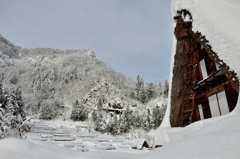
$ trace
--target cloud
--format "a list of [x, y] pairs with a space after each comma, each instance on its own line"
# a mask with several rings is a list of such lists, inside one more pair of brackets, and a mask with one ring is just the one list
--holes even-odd
[[[48, 1], [48, 0], [35, 1], [29, 0], [11, 0], [2, 2], [1, 1], [0, 12], [1, 15], [0, 20], [1, 34], [15, 44], [20, 46], [29, 48], [42, 47], [48, 47], [62, 49], [73, 49], [90, 48], [94, 50], [97, 57], [105, 62], [116, 71], [130, 76], [135, 79], [136, 72], [143, 75], [146, 79], [156, 82], [159, 80], [163, 81], [169, 73], [171, 49], [172, 27], [170, 12], [170, 2], [163, 0], [151, 0], [147, 1], [143, 0], [100, 0], [71, 0], [67, 1], [63, 0]], [[168, 71], [160, 72], [163, 68]]]

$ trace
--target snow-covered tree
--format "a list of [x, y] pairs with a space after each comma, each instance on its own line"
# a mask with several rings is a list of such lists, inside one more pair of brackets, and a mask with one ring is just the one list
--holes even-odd
[[6, 109], [6, 116], [10, 122], [12, 127], [16, 127], [16, 125], [22, 122], [22, 118], [20, 114], [19, 108], [16, 98], [16, 94], [14, 89], [13, 86], [9, 92], [7, 99], [6, 106], [5, 105]]
[[151, 99], [156, 97], [156, 91], [153, 83], [151, 82], [149, 83], [147, 83], [145, 93], [146, 91], [146, 101], [152, 100]]
[[159, 106], [155, 106], [157, 107], [153, 108], [152, 116], [153, 124], [152, 124], [154, 129], [158, 128], [160, 125], [162, 121], [165, 114], [166, 109], [166, 105], [162, 105], [161, 107]]
[[22, 98], [22, 93], [20, 89], [18, 87], [16, 90], [16, 102], [18, 106], [18, 111], [22, 118], [25, 118], [26, 117], [26, 113], [24, 105]]
[[164, 97], [167, 98], [168, 97], [169, 87], [169, 83], [167, 79], [166, 78], [164, 85]]
[[134, 127], [134, 129], [137, 129], [141, 127], [142, 117], [141, 111], [137, 110], [135, 110], [132, 114], [132, 127]]
[[137, 98], [136, 96], [137, 100], [140, 100], [141, 97], [139, 96], [141, 96], [140, 93], [142, 89], [143, 87], [144, 89], [144, 82], [142, 78], [142, 76], [141, 78], [138, 74], [136, 81], [136, 85], [135, 88], [136, 94]]
[[144, 86], [143, 84], [140, 88], [139, 95], [139, 100], [141, 103], [145, 103], [146, 101], [146, 95]]
[[125, 111], [123, 111], [123, 112], [120, 119], [121, 129], [122, 129], [121, 132], [128, 132], [130, 128], [130, 127], [132, 124], [132, 110], [130, 110], [129, 106], [127, 106]]
[[146, 118], [146, 124], [147, 122], [145, 129], [147, 131], [149, 131], [151, 129], [152, 121], [152, 116], [150, 110], [151, 109], [147, 109]]
[[85, 106], [84, 105], [79, 103], [78, 100], [76, 100], [73, 106], [72, 112], [70, 118], [75, 121], [85, 121], [88, 117], [88, 112]]
[[[1, 138], [4, 137], [8, 136], [13, 137], [22, 137], [22, 136], [25, 132], [29, 131], [31, 126], [30, 121], [30, 119], [26, 119], [25, 117], [24, 104], [21, 100], [21, 94], [18, 92], [21, 90], [16, 90], [12, 87], [10, 91], [3, 92], [2, 85], [0, 85], [0, 93], [2, 97], [2, 100], [0, 106], [0, 130]], [[4, 97], [3, 95], [4, 93]], [[20, 107], [19, 105], [20, 103]], [[4, 130], [3, 128], [4, 126]]]
[[4, 104], [4, 94], [2, 84], [2, 80], [0, 78], [0, 104]]
[[114, 136], [118, 135], [119, 134], [120, 134], [119, 130], [120, 132], [119, 123], [116, 115], [115, 117], [114, 115], [113, 119], [112, 130], [111, 134]]
[[103, 117], [100, 111], [97, 115], [97, 118], [95, 122], [95, 130], [98, 131], [99, 131], [103, 133], [107, 131], [107, 125], [106, 121]]
[[0, 138], [1, 140], [4, 129], [3, 128], [6, 123], [10, 123], [9, 122], [5, 115], [5, 111], [3, 107], [2, 108], [2, 104], [0, 104]]
[[101, 110], [103, 105], [103, 103], [102, 98], [99, 98], [97, 104], [98, 111], [99, 110]]
[[163, 87], [161, 83], [161, 81], [159, 81], [158, 89], [160, 97], [161, 96], [163, 95]]
[[57, 113], [57, 112], [54, 108], [54, 107], [47, 103], [42, 103], [41, 107], [40, 108], [40, 114], [39, 118], [41, 119], [50, 120], [56, 117]]
[[96, 121], [98, 116], [97, 111], [94, 110], [92, 113], [92, 118], [94, 122]]
[[109, 122], [107, 125], [106, 130], [108, 133], [112, 134], [113, 130], [114, 121], [113, 117], [110, 117]]

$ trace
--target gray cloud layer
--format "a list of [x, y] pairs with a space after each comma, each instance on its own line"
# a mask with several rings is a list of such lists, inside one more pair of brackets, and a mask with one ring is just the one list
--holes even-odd
[[9, 0], [1, 2], [0, 9], [0, 33], [16, 45], [29, 48], [44, 47], [63, 49], [75, 49], [90, 48], [95, 51], [97, 57], [105, 62], [117, 72], [121, 72], [135, 79], [137, 75], [142, 75], [145, 81], [152, 81], [156, 83], [160, 80], [163, 82], [168, 77], [169, 73], [171, 50], [172, 26], [172, 19], [170, 15], [170, 1], [166, 0], [74, 0], [43, 0], [39, 1], [27, 0]]

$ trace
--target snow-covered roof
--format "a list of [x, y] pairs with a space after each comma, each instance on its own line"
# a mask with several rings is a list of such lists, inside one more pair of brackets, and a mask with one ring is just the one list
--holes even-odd
[[[205, 36], [211, 46], [213, 51], [217, 53], [218, 57], [226, 63], [230, 68], [230, 70], [234, 70], [237, 74], [237, 77], [240, 77], [240, 63], [239, 65], [240, 57], [240, 37], [239, 39], [240, 31], [240, 23], [239, 19], [240, 11], [240, 0], [190, 0], [172, 0], [171, 7], [172, 17], [176, 16], [178, 10], [186, 9], [190, 12], [193, 18], [192, 28], [194, 32], [201, 32], [201, 34]], [[171, 127], [169, 119], [170, 113], [170, 103], [171, 91], [169, 93], [169, 99], [166, 113], [162, 123], [160, 127], [161, 129]], [[172, 72], [174, 61], [174, 57], [176, 50], [176, 40], [173, 33], [172, 56], [170, 78], [169, 86], [171, 90], [172, 77]], [[232, 114], [237, 112], [240, 113], [240, 104], [239, 99], [236, 107]], [[173, 29], [176, 25], [174, 21]], [[159, 140], [157, 136], [155, 141]]]
[[172, 12], [172, 16], [176, 16], [177, 10], [186, 9], [190, 11], [193, 17], [193, 30], [194, 32], [198, 31], [202, 33], [209, 41], [209, 43], [214, 51], [218, 54], [219, 58], [223, 60], [227, 64], [240, 76], [240, 67], [239, 63], [240, 57], [240, 37], [239, 39], [240, 31], [240, 24], [239, 20], [240, 10], [240, 0], [196, 0], [192, 1], [186, 0], [173, 0], [171, 7]]

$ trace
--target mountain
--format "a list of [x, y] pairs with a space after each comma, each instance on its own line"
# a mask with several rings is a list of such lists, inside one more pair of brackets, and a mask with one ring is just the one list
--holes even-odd
[[[58, 115], [64, 114], [69, 116], [72, 108], [73, 103], [77, 100], [86, 106], [90, 110], [96, 109], [97, 104], [100, 99], [106, 107], [122, 109], [128, 106], [141, 106], [143, 105], [136, 100], [135, 86], [136, 82], [130, 78], [107, 67], [105, 63], [97, 59], [93, 50], [89, 49], [67, 50], [63, 50], [44, 48], [27, 49], [16, 46], [0, 35], [0, 68], [1, 66], [0, 75], [5, 88], [16, 87], [20, 87], [22, 91], [24, 101], [28, 111], [31, 114], [38, 114], [41, 106], [46, 105], [53, 107], [56, 110], [58, 110]], [[154, 84], [154, 88], [158, 93], [161, 89], [158, 85]]]

